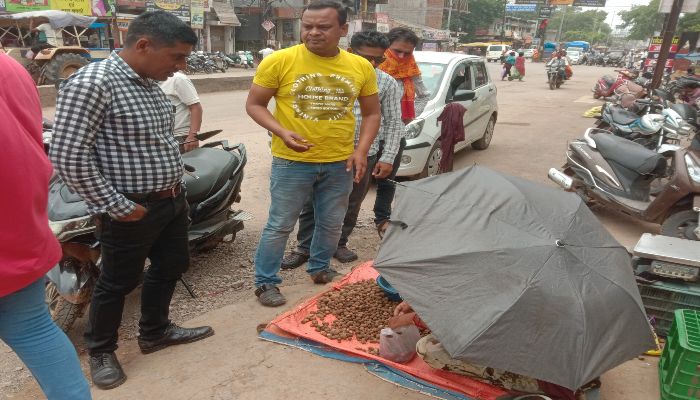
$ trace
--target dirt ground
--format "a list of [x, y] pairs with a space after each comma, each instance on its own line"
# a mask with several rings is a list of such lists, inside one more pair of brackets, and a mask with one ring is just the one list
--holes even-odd
[[[361, 366], [322, 358], [298, 350], [258, 340], [255, 327], [268, 321], [324, 287], [313, 285], [302, 269], [284, 272], [282, 290], [290, 301], [286, 306], [278, 309], [265, 308], [257, 304], [252, 293], [253, 255], [269, 206], [268, 184], [270, 158], [266, 133], [247, 117], [244, 110], [245, 91], [206, 94], [201, 97], [205, 113], [204, 130], [224, 129], [222, 137], [245, 144], [248, 150], [248, 160], [240, 207], [254, 216], [234, 242], [224, 243], [209, 253], [196, 256], [186, 278], [199, 297], [193, 300], [179, 285], [171, 307], [173, 321], [189, 326], [208, 324], [215, 328], [217, 335], [204, 341], [168, 349], [148, 356], [141, 355], [134, 340], [138, 315], [138, 290], [129, 296], [120, 333], [119, 357], [129, 378], [125, 385], [110, 391], [92, 390], [95, 399], [265, 399], [278, 397], [316, 399], [362, 398], [375, 399], [403, 398], [422, 399], [427, 396], [394, 386], [369, 375]], [[595, 67], [576, 66], [574, 78], [559, 90], [551, 91], [546, 86], [542, 64], [528, 64], [525, 82], [497, 82], [500, 114], [492, 144], [486, 151], [466, 150], [455, 156], [455, 169], [478, 163], [508, 173], [548, 184], [547, 169], [563, 164], [567, 141], [581, 135], [593, 120], [581, 117], [582, 112], [599, 103], [591, 98], [590, 89], [598, 76], [613, 70]], [[659, 398], [656, 358], [639, 357], [603, 375], [602, 400], [650, 400]], [[0, 344], [0, 399], [34, 399], [44, 397], [27, 370], [8, 348]], [[658, 226], [638, 222], [624, 216], [600, 210], [593, 210], [620, 242], [630, 248], [642, 232], [657, 232]], [[371, 222], [370, 208], [375, 194], [371, 190], [360, 217], [360, 223], [351, 239], [350, 247], [359, 253], [361, 261], [372, 260], [380, 244]], [[87, 373], [85, 349], [81, 336], [85, 322], [82, 317], [70, 333]], [[497, 77], [499, 66], [489, 63], [490, 75]], [[334, 265], [342, 272], [347, 272], [354, 264]], [[48, 108], [43, 111], [49, 118], [54, 112]]]

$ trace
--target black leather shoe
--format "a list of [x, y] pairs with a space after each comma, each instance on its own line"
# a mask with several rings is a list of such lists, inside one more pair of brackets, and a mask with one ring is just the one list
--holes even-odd
[[138, 337], [138, 342], [140, 349], [143, 354], [148, 354], [165, 348], [174, 345], [184, 344], [194, 342], [211, 336], [214, 334], [214, 330], [208, 326], [193, 328], [186, 328], [180, 327], [174, 324], [170, 324], [166, 329], [165, 333], [159, 338], [148, 340]]
[[309, 255], [296, 252], [297, 251], [292, 251], [282, 259], [281, 268], [286, 270], [290, 269], [294, 269], [306, 263], [309, 259]]
[[116, 356], [114, 353], [100, 353], [89, 357], [89, 362], [92, 381], [94, 385], [101, 389], [111, 389], [119, 386], [126, 381], [126, 377]]

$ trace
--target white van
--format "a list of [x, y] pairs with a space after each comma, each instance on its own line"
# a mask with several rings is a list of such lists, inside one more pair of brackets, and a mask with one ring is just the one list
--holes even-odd
[[489, 45], [486, 50], [486, 58], [487, 62], [493, 61], [497, 63], [500, 59], [504, 51], [511, 51], [511, 45], [497, 44], [495, 45]]

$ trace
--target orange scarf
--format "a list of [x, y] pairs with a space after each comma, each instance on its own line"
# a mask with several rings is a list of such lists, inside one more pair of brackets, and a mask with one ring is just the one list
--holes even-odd
[[407, 120], [411, 120], [415, 118], [415, 88], [413, 78], [421, 74], [413, 55], [400, 60], [391, 50], [387, 49], [385, 53], [386, 60], [379, 66], [380, 69], [390, 75], [394, 78], [403, 82], [404, 90], [404, 94], [401, 101], [402, 115], [402, 119]]

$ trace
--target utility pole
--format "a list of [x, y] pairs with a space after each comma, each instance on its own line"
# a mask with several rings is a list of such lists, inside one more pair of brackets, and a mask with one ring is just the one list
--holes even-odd
[[505, 41], [505, 30], [506, 18], [507, 0], [504, 0], [503, 13], [502, 18], [501, 37], [501, 43], [504, 43]]
[[561, 37], [563, 28], [564, 21], [568, 10], [568, 6], [564, 6], [564, 11], [561, 19], [556, 38], [556, 41], [559, 42], [561, 41]]
[[662, 35], [663, 39], [658, 59], [657, 59], [651, 86], [653, 88], [657, 88], [660, 86], [664, 73], [674, 35], [678, 22], [684, 0], [674, 0], [671, 10], [666, 21]]
[[452, 15], [453, 1], [455, 0], [450, 0], [449, 5], [447, 20], [447, 30], [450, 31], [451, 29], [451, 19]]

